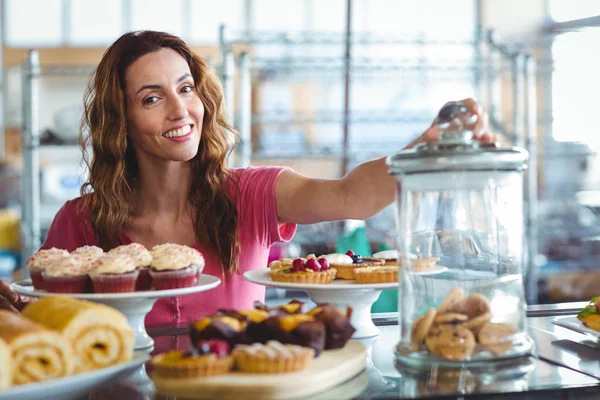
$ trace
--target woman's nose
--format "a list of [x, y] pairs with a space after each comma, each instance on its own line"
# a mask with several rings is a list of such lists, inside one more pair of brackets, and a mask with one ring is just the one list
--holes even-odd
[[188, 111], [186, 105], [179, 96], [174, 96], [169, 101], [169, 111], [168, 118], [171, 120], [179, 120], [184, 118], [188, 115]]

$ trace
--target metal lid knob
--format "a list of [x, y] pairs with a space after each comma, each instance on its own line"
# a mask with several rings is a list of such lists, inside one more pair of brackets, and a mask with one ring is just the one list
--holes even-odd
[[474, 136], [474, 131], [475, 125], [478, 119], [478, 115], [473, 113], [471, 109], [465, 104], [461, 102], [450, 102], [443, 107], [439, 112], [435, 124], [440, 130], [439, 143], [455, 144], [468, 143], [472, 141]]

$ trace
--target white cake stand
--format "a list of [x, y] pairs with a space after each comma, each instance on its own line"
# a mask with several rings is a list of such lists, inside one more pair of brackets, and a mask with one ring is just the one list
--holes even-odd
[[[147, 334], [144, 321], [147, 314], [152, 308], [157, 299], [181, 296], [206, 291], [214, 288], [221, 283], [220, 279], [211, 275], [202, 274], [196, 286], [177, 289], [142, 291], [126, 293], [105, 293], [83, 294], [59, 294], [79, 299], [105, 304], [114, 308], [122, 312], [126, 317], [135, 334], [135, 350], [147, 349], [154, 346], [154, 340]], [[52, 293], [44, 291], [36, 291], [32, 285], [30, 279], [19, 281], [11, 284], [11, 290], [22, 295], [36, 298], [57, 295], [57, 293]]]

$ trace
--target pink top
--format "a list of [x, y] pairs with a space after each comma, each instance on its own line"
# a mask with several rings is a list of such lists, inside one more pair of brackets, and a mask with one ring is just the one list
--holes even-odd
[[[296, 224], [278, 224], [275, 194], [275, 185], [278, 178], [285, 168], [273, 167], [250, 167], [245, 169], [234, 169], [233, 172], [239, 176], [239, 194], [236, 190], [230, 193], [239, 213], [239, 232], [240, 250], [238, 263], [240, 274], [235, 274], [230, 277], [223, 277], [222, 270], [213, 251], [205, 250], [198, 242], [193, 246], [204, 255], [206, 263], [203, 273], [219, 277], [223, 282], [214, 289], [205, 292], [173, 298], [158, 300], [146, 318], [146, 324], [153, 324], [195, 321], [215, 312], [220, 308], [249, 309], [255, 300], [264, 301], [266, 287], [248, 282], [241, 275], [248, 270], [267, 267], [269, 249], [274, 242], [281, 241], [286, 242], [291, 240], [296, 230]], [[54, 218], [42, 249], [48, 249], [54, 247], [72, 251], [84, 245], [98, 245], [90, 223], [86, 215], [79, 215], [76, 210], [81, 197], [66, 202]], [[125, 245], [132, 242], [128, 235], [124, 232], [121, 244]]]

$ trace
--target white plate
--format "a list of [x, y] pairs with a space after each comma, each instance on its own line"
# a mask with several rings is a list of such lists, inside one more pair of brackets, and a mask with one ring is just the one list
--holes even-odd
[[[124, 293], [105, 293], [59, 294], [75, 298], [93, 301], [96, 300], [101, 300], [105, 301], [110, 300], [139, 299], [158, 299], [168, 297], [175, 297], [205, 291], [213, 288], [219, 285], [221, 280], [215, 276], [202, 274], [196, 286], [176, 289], [162, 290], [139, 291]], [[31, 280], [28, 279], [12, 283], [10, 286], [12, 291], [26, 296], [35, 297], [43, 297], [57, 295], [57, 293], [52, 293], [44, 291], [36, 291], [32, 285]]]
[[[247, 280], [254, 283], [278, 288], [295, 289], [304, 290], [302, 289], [317, 290], [349, 290], [372, 289], [376, 289], [380, 290], [397, 288], [398, 283], [359, 284], [352, 280], [335, 279], [331, 284], [306, 284], [282, 282], [276, 282], [272, 280], [269, 274], [270, 268], [263, 268], [245, 272], [243, 276]], [[445, 272], [448, 268], [444, 266], [440, 266], [437, 268], [431, 269], [424, 272], [416, 272], [411, 274], [418, 275], [430, 275], [439, 274]]]
[[560, 317], [554, 318], [551, 322], [555, 325], [563, 327], [580, 333], [592, 336], [600, 340], [600, 332], [593, 329], [587, 327], [576, 317]]
[[63, 400], [83, 397], [98, 387], [108, 383], [114, 383], [130, 375], [138, 368], [146, 362], [149, 358], [147, 354], [136, 354], [132, 361], [97, 370], [61, 378], [40, 382], [16, 386], [0, 392], [0, 400], [37, 400], [41, 399], [45, 400], [58, 399]]

